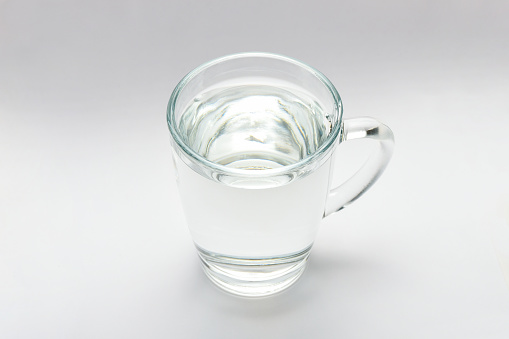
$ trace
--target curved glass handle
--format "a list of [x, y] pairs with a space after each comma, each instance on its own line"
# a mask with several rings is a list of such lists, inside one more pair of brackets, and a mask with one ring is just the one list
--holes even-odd
[[373, 185], [383, 172], [389, 161], [392, 155], [394, 146], [394, 137], [392, 132], [387, 126], [372, 118], [366, 117], [348, 119], [344, 121], [344, 141], [356, 139], [365, 138], [373, 139], [378, 141], [379, 148], [370, 156], [365, 164], [349, 179], [344, 183], [330, 191], [328, 196], [324, 213], [324, 217], [342, 209], [354, 201], [358, 198]]

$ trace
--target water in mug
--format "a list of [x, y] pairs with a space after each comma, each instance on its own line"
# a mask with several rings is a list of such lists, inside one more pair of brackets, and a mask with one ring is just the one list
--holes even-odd
[[[189, 227], [197, 246], [206, 252], [241, 258], [269, 258], [297, 253], [311, 246], [319, 223], [322, 218], [327, 194], [330, 168], [328, 161], [312, 173], [302, 178], [293, 178], [291, 183], [252, 178], [242, 186], [222, 184], [197, 174], [179, 160], [177, 166], [182, 198]], [[192, 101], [181, 116], [179, 127], [185, 143], [204, 158], [227, 167], [249, 171], [262, 171], [289, 165], [300, 161], [316, 151], [326, 139], [331, 129], [329, 118], [315, 99], [302, 92], [269, 86], [255, 85], [246, 85], [215, 89], [200, 95]]]
[[187, 145], [204, 157], [213, 162], [229, 167], [250, 170], [261, 170], [275, 168], [291, 164], [299, 161], [317, 150], [327, 136], [330, 129], [330, 124], [317, 102], [310, 97], [296, 96], [294, 92], [270, 86], [250, 86], [246, 85], [214, 90], [197, 97], [187, 108], [180, 121], [180, 129]]

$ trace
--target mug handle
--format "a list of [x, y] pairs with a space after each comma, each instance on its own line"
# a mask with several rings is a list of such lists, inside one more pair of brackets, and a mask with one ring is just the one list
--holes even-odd
[[362, 118], [345, 119], [344, 124], [343, 141], [365, 138], [373, 139], [377, 141], [379, 146], [371, 155], [363, 166], [349, 179], [338, 187], [331, 189], [327, 197], [327, 200], [323, 218], [342, 209], [347, 206], [358, 198], [372, 186], [384, 171], [392, 155], [394, 147], [394, 136], [390, 128], [375, 119], [368, 117], [360, 117]]

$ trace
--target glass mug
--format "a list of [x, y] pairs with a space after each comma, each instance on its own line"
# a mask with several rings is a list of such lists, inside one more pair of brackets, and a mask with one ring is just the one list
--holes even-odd
[[[393, 134], [388, 127], [371, 118], [342, 119], [342, 102], [334, 86], [322, 73], [303, 63], [284, 56], [266, 53], [240, 53], [213, 60], [195, 69], [183, 78], [172, 93], [167, 110], [167, 123], [170, 130], [176, 176], [186, 220], [206, 274], [217, 286], [233, 294], [251, 297], [271, 295], [287, 288], [295, 282], [303, 272], [321, 219], [343, 208], [364, 193], [382, 173], [391, 157], [394, 144]], [[339, 187], [330, 188], [334, 151], [342, 141], [367, 137], [377, 141], [379, 146], [359, 171]]]

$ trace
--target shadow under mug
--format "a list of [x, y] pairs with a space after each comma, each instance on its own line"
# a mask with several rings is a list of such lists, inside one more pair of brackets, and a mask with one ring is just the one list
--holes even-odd
[[[180, 195], [188, 226], [206, 274], [220, 288], [237, 295], [252, 297], [265, 296], [280, 292], [294, 283], [304, 271], [321, 219], [353, 202], [373, 184], [384, 170], [392, 154], [394, 139], [390, 129], [373, 118], [342, 119], [342, 100], [333, 85], [322, 73], [299, 61], [284, 56], [266, 53], [241, 53], [216, 59], [196, 68], [183, 78], [172, 93], [167, 110], [167, 121], [171, 136], [174, 163]], [[353, 176], [339, 187], [330, 188], [334, 150], [342, 142], [365, 137], [376, 141], [379, 147]]]

